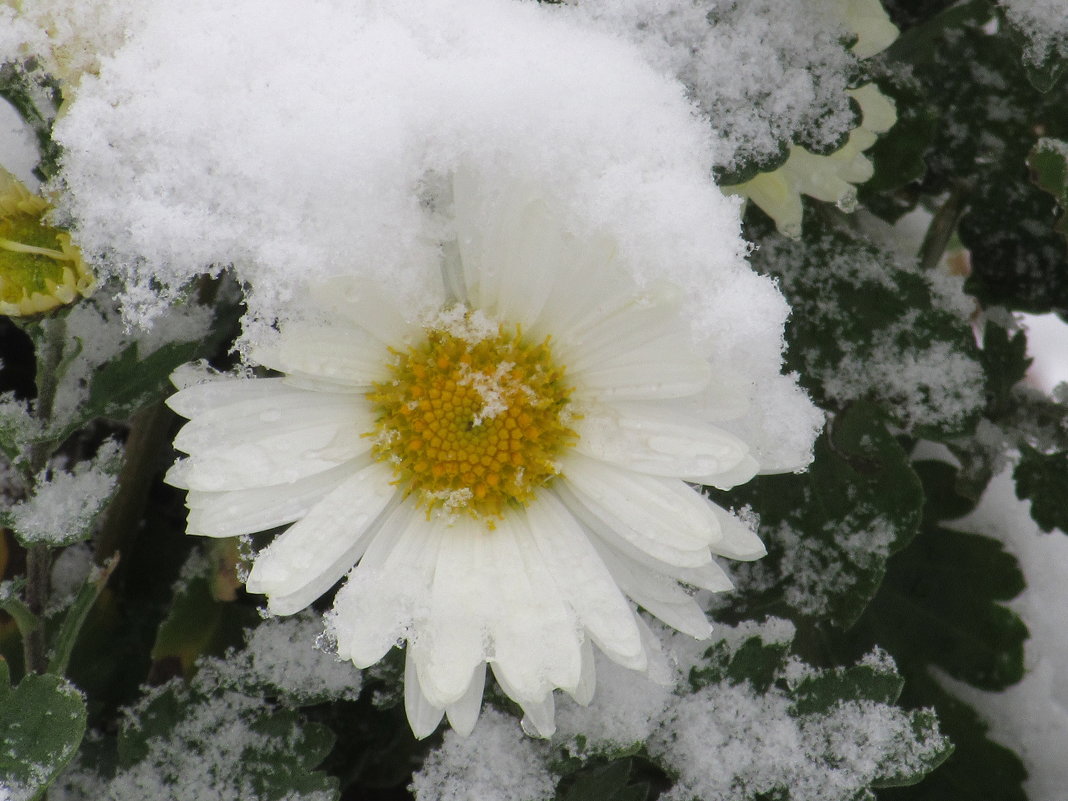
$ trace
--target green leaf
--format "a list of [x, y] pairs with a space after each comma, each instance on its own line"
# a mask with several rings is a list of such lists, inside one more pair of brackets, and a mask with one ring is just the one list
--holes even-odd
[[[689, 674], [703, 679], [680, 688], [666, 719], [690, 727], [682, 763], [674, 756], [673, 740], [659, 740], [651, 753], [666, 772], [678, 780], [670, 795], [677, 798], [705, 797], [700, 777], [692, 787], [695, 771], [683, 766], [692, 759], [693, 727], [705, 726], [719, 753], [746, 753], [744, 760], [718, 760], [715, 789], [707, 792], [718, 797], [729, 786], [732, 798], [792, 799], [792, 783], [802, 776], [807, 785], [834, 776], [836, 798], [871, 798], [869, 788], [914, 784], [944, 761], [953, 748], [940, 733], [937, 718], [929, 711], [906, 711], [892, 705], [902, 688], [902, 678], [885, 652], [875, 650], [850, 667], [818, 669], [789, 654], [793, 634], [776, 622], [744, 624], [705, 653]], [[745, 663], [757, 666], [756, 681], [740, 679]], [[783, 759], [781, 743], [791, 742], [789, 758]], [[840, 749], [840, 742], [849, 742], [857, 748]], [[874, 741], [869, 734], [874, 728], [882, 733]], [[777, 662], [779, 666], [767, 674], [767, 666]], [[752, 659], [758, 651], [764, 651], [760, 660]]]
[[718, 642], [706, 651], [700, 666], [693, 668], [688, 676], [691, 685], [694, 690], [713, 684], [726, 681], [731, 684], [749, 683], [759, 690], [766, 691], [780, 675], [786, 663], [790, 648], [790, 640], [766, 642], [760, 634], [755, 634], [738, 644], [730, 645], [723, 641]]
[[271, 801], [338, 798], [337, 780], [315, 769], [333, 747], [334, 735], [322, 725], [303, 722], [293, 710], [279, 709], [261, 699], [213, 686], [200, 686], [196, 680], [188, 687], [175, 680], [154, 692], [130, 712], [118, 738], [119, 768], [114, 779], [121, 788], [126, 775], [155, 777], [155, 781], [189, 787], [193, 782], [211, 796], [239, 796]]
[[73, 758], [84, 735], [86, 724], [86, 710], [84, 698], [78, 690], [59, 676], [28, 674], [12, 691], [9, 687], [6, 664], [0, 659], [0, 700], [0, 776], [13, 801], [25, 801], [39, 797]]
[[648, 786], [644, 784], [630, 785], [631, 759], [620, 759], [601, 766], [584, 769], [574, 774], [574, 778], [565, 791], [557, 794], [557, 801], [645, 801], [648, 794]]
[[1027, 163], [1031, 170], [1033, 183], [1052, 196], [1061, 210], [1061, 214], [1053, 228], [1063, 236], [1068, 237], [1068, 142], [1055, 139], [1044, 138], [1039, 140], [1028, 156]]
[[61, 675], [65, 673], [72, 651], [89, 612], [106, 585], [118, 562], [117, 555], [98, 568], [94, 566], [74, 600], [66, 612], [52, 644], [50, 661], [48, 667], [49, 672]]
[[46, 418], [47, 428], [41, 438], [58, 444], [96, 418], [125, 420], [139, 410], [163, 399], [172, 390], [169, 377], [177, 367], [197, 358], [211, 356], [234, 331], [235, 310], [225, 303], [214, 311], [191, 300], [171, 308], [167, 314], [154, 322], [151, 335], [137, 329], [127, 331], [111, 287], [102, 287], [90, 299], [25, 325], [37, 352], [39, 396], [55, 399], [37, 412]]
[[868, 700], [876, 703], [891, 704], [898, 700], [905, 681], [896, 671], [892, 662], [880, 662], [875, 659], [868, 662], [845, 668], [838, 668], [817, 673], [803, 678], [791, 692], [794, 699], [794, 709], [797, 714], [808, 714], [828, 711], [843, 699]]
[[1011, 40], [1019, 48], [1021, 61], [1028, 79], [1033, 87], [1044, 94], [1054, 89], [1068, 68], [1068, 61], [1059, 52], [1055, 44], [1042, 51], [1034, 45], [1030, 36], [1016, 25], [1010, 15], [1003, 14], [1002, 18]]
[[230, 646], [241, 645], [244, 627], [253, 623], [257, 617], [255, 611], [232, 603], [218, 601], [211, 591], [210, 562], [205, 561], [203, 572], [184, 581], [174, 596], [170, 610], [159, 628], [150, 654], [155, 663], [174, 660], [180, 665], [182, 673], [187, 676], [193, 672], [196, 659], [205, 654], [220, 655]]
[[[1028, 634], [1025, 624], [1001, 603], [1013, 598], [1025, 587], [1016, 560], [991, 538], [951, 530], [936, 523], [944, 512], [932, 513], [918, 536], [908, 547], [891, 558], [882, 587], [849, 635], [852, 646], [847, 654], [863, 653], [877, 643], [891, 653], [906, 681], [900, 702], [911, 708], [934, 708], [946, 734], [956, 743], [956, 751], [932, 777], [914, 789], [887, 794], [886, 798], [935, 800], [949, 798], [966, 798], [987, 801], [1022, 801], [1026, 798], [1021, 785], [1025, 775], [1020, 759], [1006, 749], [991, 742], [976, 712], [949, 693], [932, 676], [932, 667], [980, 688], [998, 691], [1018, 681], [1023, 676], [1023, 646]], [[943, 488], [957, 485], [951, 467], [947, 465], [936, 470], [921, 469], [926, 495], [934, 499]], [[952, 501], [947, 508], [954, 511], [961, 508], [961, 501]]]
[[983, 347], [981, 354], [981, 361], [987, 376], [988, 402], [988, 414], [995, 419], [1003, 414], [1010, 405], [1010, 397], [1013, 387], [1024, 378], [1033, 360], [1027, 356], [1027, 341], [1025, 332], [1021, 330], [1016, 332], [1010, 337], [1008, 331], [1000, 325], [988, 320], [984, 328]]
[[1024, 444], [1021, 450], [1021, 459], [1013, 473], [1017, 498], [1031, 501], [1030, 515], [1043, 531], [1050, 532], [1056, 528], [1068, 534], [1068, 452], [1042, 453]]
[[787, 370], [795, 371], [821, 407], [835, 412], [860, 399], [876, 402], [897, 426], [923, 436], [940, 439], [972, 429], [983, 407], [982, 372], [969, 322], [947, 301], [916, 262], [880, 247], [860, 233], [832, 225], [810, 214], [804, 222], [804, 239], [788, 240], [761, 226], [750, 225], [747, 233], [759, 246], [752, 258], [753, 267], [777, 279], [793, 310], [787, 325]]
[[887, 429], [884, 415], [871, 403], [855, 403], [838, 416], [816, 443], [815, 459], [807, 475], [764, 476], [728, 493], [713, 495], [723, 506], [750, 506], [760, 517], [760, 534], [770, 554], [759, 562], [738, 564], [732, 572], [743, 596], [731, 598], [730, 607], [737, 616], [772, 613], [844, 628], [853, 623], [879, 588], [890, 555], [906, 545], [915, 534], [922, 517], [923, 491], [904, 451]]

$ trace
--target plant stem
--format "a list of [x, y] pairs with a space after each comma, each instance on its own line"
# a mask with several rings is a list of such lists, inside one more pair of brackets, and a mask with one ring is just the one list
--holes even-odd
[[30, 546], [27, 553], [26, 597], [27, 607], [38, 623], [29, 633], [24, 635], [23, 643], [26, 672], [43, 673], [47, 668], [46, 642], [44, 627], [41, 623], [48, 598], [51, 566], [51, 552], [47, 545], [38, 543]]
[[[37, 624], [23, 639], [26, 672], [43, 673], [47, 668], [47, 645], [43, 614], [49, 597], [52, 554], [48, 545], [34, 542], [27, 551], [26, 586], [26, 604], [30, 612], [37, 619]], [[57, 385], [57, 372], [66, 335], [65, 317], [57, 316], [42, 323], [48, 333], [44, 339], [44, 353], [38, 355], [37, 393], [35, 415], [45, 431], [50, 427]], [[46, 439], [32, 444], [28, 456], [28, 469], [31, 485], [45, 468], [57, 444]]]

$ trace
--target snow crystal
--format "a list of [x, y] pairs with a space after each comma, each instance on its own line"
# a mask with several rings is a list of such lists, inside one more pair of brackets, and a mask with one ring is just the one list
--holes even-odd
[[[783, 583], [783, 598], [792, 608], [805, 615], [816, 617], [827, 615], [834, 602], [853, 587], [859, 579], [885, 561], [897, 536], [897, 530], [891, 521], [882, 517], [872, 519], [863, 515], [855, 515], [843, 520], [826, 522], [818, 533], [813, 531], [800, 532], [787, 522], [761, 530], [761, 538], [769, 544], [774, 543], [775, 551], [781, 554], [779, 565], [774, 568], [763, 562], [745, 563], [733, 566], [732, 575], [739, 586], [751, 591], [759, 591]], [[715, 603], [725, 603], [715, 598]]]
[[[574, 755], [610, 754], [644, 742], [654, 731], [673, 696], [672, 687], [655, 683], [644, 673], [625, 668], [597, 653], [596, 658], [596, 691], [590, 704], [584, 708], [566, 696], [561, 696], [557, 705], [556, 717], [557, 731], [552, 739]], [[708, 642], [700, 643], [702, 650], [708, 648]]]
[[661, 797], [669, 801], [688, 801], [696, 797], [706, 801], [722, 801], [778, 794], [788, 787], [791, 801], [850, 801], [880, 776], [916, 771], [944, 747], [944, 740], [933, 731], [918, 741], [909, 716], [897, 708], [871, 702], [841, 702], [826, 713], [799, 715], [792, 713], [790, 697], [773, 687], [759, 695], [749, 685], [720, 682], [677, 701], [660, 732], [649, 742], [649, 752], [679, 774], [677, 784]]
[[442, 744], [428, 755], [421, 769], [414, 774], [410, 787], [417, 801], [543, 801], [554, 797], [555, 781], [547, 766], [548, 745], [542, 742], [525, 736], [515, 719], [488, 707], [482, 713], [472, 734], [465, 738], [450, 730], [445, 733]]
[[53, 545], [88, 536], [93, 522], [109, 501], [117, 483], [117, 474], [122, 448], [115, 440], [109, 440], [102, 445], [93, 459], [76, 463], [70, 471], [54, 466], [48, 467], [37, 476], [34, 494], [29, 499], [13, 505], [8, 512], [9, 524], [23, 542], [40, 542]]
[[[209, 703], [202, 700], [185, 706], [183, 715], [166, 735], [146, 739], [144, 757], [131, 766], [120, 770], [109, 780], [95, 774], [93, 765], [75, 764], [49, 792], [49, 798], [58, 801], [128, 801], [135, 799], [158, 801], [265, 801], [276, 796], [259, 791], [249, 771], [240, 769], [251, 752], [262, 758], [273, 752], [286, 752], [293, 744], [255, 725], [266, 708], [264, 700], [231, 691], [214, 693]], [[184, 698], [187, 694], [172, 682], [151, 693], [129, 712], [131, 726], [160, 692], [177, 692]], [[330, 801], [336, 794], [326, 791], [302, 792], [294, 790], [284, 796], [283, 801]]]
[[69, 605], [88, 577], [93, 567], [92, 559], [93, 551], [87, 543], [78, 543], [60, 551], [52, 565], [50, 585], [51, 593], [48, 606], [50, 611], [61, 609]]
[[138, 20], [138, 3], [124, 0], [34, 0], [16, 3], [19, 10], [15, 11], [6, 5], [0, 7], [0, 63], [18, 62], [34, 56], [52, 76], [76, 85], [83, 73], [94, 73], [99, 69], [102, 59], [119, 47]]
[[1024, 52], [1025, 57], [1033, 64], [1038, 65], [1053, 57], [1068, 58], [1068, 9], [1062, 0], [999, 0], [1009, 21], [1028, 36], [1029, 45]]
[[209, 307], [191, 303], [170, 307], [150, 330], [129, 330], [123, 325], [115, 301], [106, 295], [106, 289], [102, 289], [87, 301], [72, 307], [66, 316], [64, 336], [68, 342], [78, 342], [77, 348], [73, 348], [57, 387], [53, 407], [53, 420], [64, 422], [73, 418], [87, 402], [92, 379], [99, 369], [113, 360], [129, 347], [136, 345], [138, 359], [142, 361], [165, 345], [200, 341], [208, 335], [213, 321], [213, 310]]
[[[0, 166], [16, 176], [32, 193], [38, 189], [38, 182], [32, 171], [39, 158], [36, 140], [32, 132], [12, 105], [0, 97], [0, 152], [3, 156]], [[4, 24], [0, 17], [0, 27]]]
[[872, 343], [862, 347], [840, 341], [843, 352], [842, 360], [832, 369], [822, 372], [820, 377], [827, 396], [841, 405], [878, 387], [880, 396], [888, 398], [903, 412], [899, 419], [905, 429], [911, 430], [920, 425], [940, 424], [954, 426], [985, 403], [983, 369], [976, 360], [948, 342], [938, 342], [913, 350], [902, 350], [898, 340], [900, 333], [910, 327], [910, 318], [906, 315], [900, 326], [880, 331]]
[[675, 75], [686, 85], [701, 110], [707, 115], [717, 138], [715, 156], [718, 164], [733, 170], [748, 161], [774, 160], [792, 140], [821, 147], [837, 142], [855, 123], [846, 92], [855, 73], [857, 60], [842, 41], [851, 35], [833, 4], [820, 0], [796, 0], [790, 13], [783, 13], [782, 0], [600, 0], [578, 4], [579, 11], [599, 24], [637, 42], [648, 59], [661, 70]]
[[354, 700], [360, 695], [361, 673], [348, 661], [342, 661], [321, 649], [319, 641], [324, 628], [320, 617], [312, 612], [306, 612], [287, 618], [272, 618], [247, 631], [245, 648], [231, 652], [223, 659], [203, 661], [198, 680], [204, 683], [216, 681], [221, 685], [246, 689], [262, 686], [270, 694], [282, 694], [286, 700], [303, 704], [329, 699]]
[[[802, 353], [809, 376], [818, 380], [826, 396], [839, 405], [868, 396], [881, 399], [891, 406], [897, 423], [909, 432], [920, 426], [955, 427], [985, 406], [985, 374], [979, 362], [962, 341], [944, 339], [946, 331], [956, 325], [964, 338], [970, 328], [967, 318], [973, 307], [960, 299], [959, 284], [946, 277], [921, 273], [916, 262], [870, 246], [862, 240], [830, 234], [820, 241], [804, 242], [769, 236], [753, 259], [763, 269], [780, 278], [788, 294], [798, 296], [798, 313], [806, 327], [820, 326], [826, 338], [841, 352], [836, 360], [825, 359], [826, 341], [811, 353]], [[852, 311], [838, 308], [846, 288], [857, 296], [876, 288], [890, 295], [901, 295], [897, 282], [903, 273], [921, 281], [910, 292], [924, 291], [932, 309], [903, 308], [901, 313], [872, 330], [858, 330]], [[810, 265], [817, 258], [821, 269], [805, 269], [799, 265]]]

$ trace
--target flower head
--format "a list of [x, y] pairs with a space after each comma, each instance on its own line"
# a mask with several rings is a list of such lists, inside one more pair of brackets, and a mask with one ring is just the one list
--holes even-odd
[[340, 655], [363, 667], [376, 663], [394, 646], [406, 642], [405, 703], [414, 732], [425, 737], [446, 713], [455, 729], [469, 732], [479, 713], [487, 663], [505, 692], [525, 709], [530, 728], [546, 736], [553, 731], [553, 690], [560, 688], [585, 701], [593, 692], [593, 645], [627, 668], [645, 670], [656, 641], [636, 613], [634, 603], [695, 638], [708, 636], [709, 621], [683, 584], [718, 591], [731, 586], [712, 554], [754, 560], [765, 551], [749, 527], [696, 491], [691, 483], [728, 487], [749, 479], [759, 468], [744, 440], [719, 426], [745, 413], [738, 376], [713, 373], [679, 314], [681, 294], [667, 286], [639, 287], [615, 262], [612, 240], [576, 237], [542, 200], [519, 191], [487, 218], [470, 202], [478, 183], [460, 173], [452, 182], [455, 241], [427, 281], [435, 298], [425, 309], [405, 310], [384, 287], [356, 279], [337, 279], [310, 289], [317, 313], [283, 325], [276, 341], [252, 353], [257, 362], [283, 373], [281, 378], [219, 380], [186, 387], [168, 403], [189, 420], [174, 444], [190, 456], [172, 467], [167, 480], [188, 490], [189, 533], [222, 538], [293, 524], [256, 555], [246, 587], [267, 596], [270, 611], [287, 615], [307, 606], [347, 575], [327, 619]]
[[47, 224], [43, 220], [52, 207], [46, 200], [29, 192], [19, 180], [5, 170], [0, 169], [0, 315], [21, 316], [47, 311], [74, 301], [78, 295], [88, 295], [94, 284], [93, 277], [88, 271], [78, 248], [72, 244], [69, 234]]
[[[793, 237], [801, 236], [802, 194], [827, 202], [832, 202], [850, 213], [856, 208], [856, 186], [872, 178], [874, 167], [864, 152], [875, 144], [878, 135], [887, 132], [897, 122], [896, 109], [892, 100], [883, 95], [873, 82], [846, 91], [860, 110], [860, 119], [839, 149], [827, 154], [818, 154], [797, 143], [789, 144], [786, 161], [773, 170], [760, 172], [744, 183], [722, 187], [724, 191], [743, 196], [754, 202], [773, 219], [780, 232]], [[879, 0], [830, 0], [827, 8], [855, 38], [849, 50], [858, 59], [868, 58], [884, 50], [896, 39], [898, 32]]]

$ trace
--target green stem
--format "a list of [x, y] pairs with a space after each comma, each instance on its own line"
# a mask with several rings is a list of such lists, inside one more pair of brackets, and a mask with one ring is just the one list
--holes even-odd
[[[27, 549], [26, 606], [39, 622], [23, 640], [26, 671], [40, 673], [47, 669], [47, 647], [45, 627], [40, 624], [49, 597], [52, 554], [47, 544], [35, 543]], [[57, 386], [57, 370], [62, 354], [66, 331], [65, 317], [59, 316], [42, 322], [47, 331], [44, 347], [45, 352], [39, 356], [36, 380], [38, 393], [35, 405], [35, 415], [46, 431], [50, 425]], [[30, 449], [28, 470], [31, 483], [43, 471], [56, 446], [55, 442], [44, 440], [33, 444]]]
[[51, 554], [47, 545], [38, 543], [30, 546], [27, 553], [26, 598], [26, 607], [37, 623], [28, 633], [24, 633], [23, 646], [26, 672], [43, 673], [47, 667], [46, 643], [44, 626], [40, 624], [48, 599], [51, 565]]

